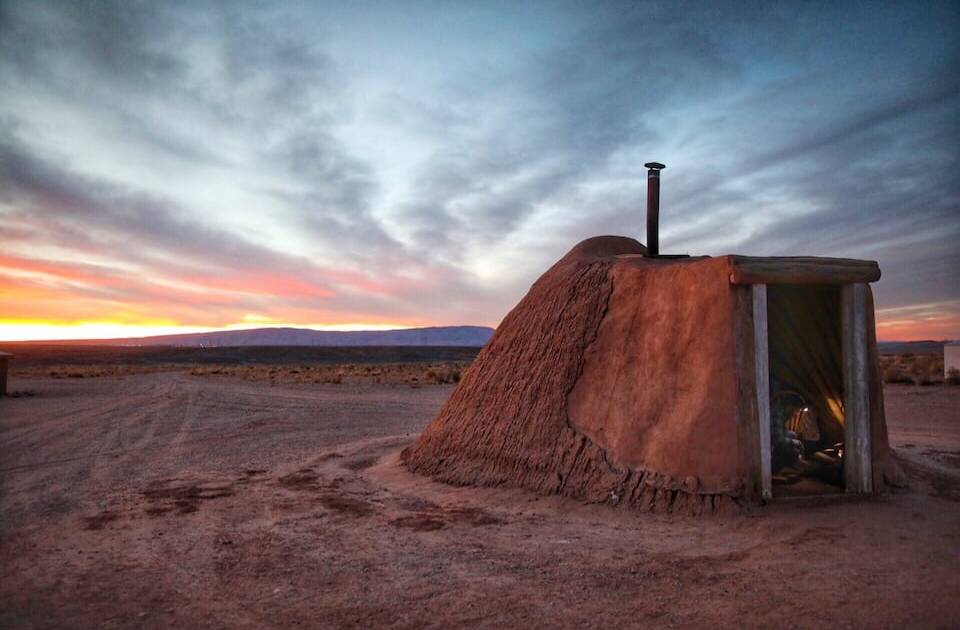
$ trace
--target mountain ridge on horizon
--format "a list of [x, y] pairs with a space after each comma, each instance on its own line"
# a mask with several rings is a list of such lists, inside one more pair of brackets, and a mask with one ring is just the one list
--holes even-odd
[[329, 331], [291, 327], [272, 327], [135, 337], [107, 339], [75, 339], [4, 342], [4, 344], [17, 343], [56, 345], [170, 346], [189, 347], [267, 346], [478, 346], [483, 346], [493, 334], [494, 328], [482, 326], [436, 326], [406, 329], [343, 331]]
[[[495, 331], [493, 327], [464, 325], [460, 326], [438, 326], [401, 329], [345, 331], [330, 331], [293, 327], [268, 327], [234, 330], [229, 329], [203, 332], [145, 336], [141, 337], [40, 340], [0, 340], [0, 347], [24, 344], [48, 345], [217, 347], [270, 346], [358, 347], [369, 346], [449, 346], [480, 347], [486, 344]], [[943, 345], [960, 343], [959, 339], [894, 341], [878, 340], [878, 350], [885, 354], [915, 352], [924, 354], [939, 351]]]

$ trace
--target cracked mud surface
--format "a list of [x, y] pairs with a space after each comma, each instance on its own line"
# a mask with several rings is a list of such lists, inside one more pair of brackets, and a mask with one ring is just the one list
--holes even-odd
[[654, 516], [507, 489], [457, 488], [411, 475], [397, 465], [397, 454], [426, 425], [450, 391], [450, 386], [326, 385], [271, 386], [234, 379], [204, 379], [177, 372], [91, 379], [26, 379], [13, 385], [35, 391], [35, 397], [0, 400], [0, 627], [274, 628], [289, 627], [772, 627], [957, 627], [960, 565], [960, 390], [893, 386], [886, 390], [891, 439], [910, 477], [911, 491], [874, 500], [782, 502], [743, 516], [699, 519]]

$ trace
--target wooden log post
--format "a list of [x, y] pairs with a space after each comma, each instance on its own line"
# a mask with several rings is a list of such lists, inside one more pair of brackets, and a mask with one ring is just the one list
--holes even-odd
[[749, 501], [756, 502], [762, 500], [762, 475], [756, 383], [756, 360], [753, 309], [753, 285], [732, 285], [735, 301], [735, 361], [737, 376], [737, 423], [745, 483], [744, 498]]
[[760, 449], [760, 464], [761, 496], [765, 501], [772, 498], [771, 436], [768, 335], [767, 284], [756, 284], [751, 287], [752, 298], [755, 359], [755, 375], [759, 445]]
[[844, 465], [846, 492], [860, 494], [872, 492], [871, 435], [868, 346], [867, 313], [867, 285], [862, 283], [843, 285], [842, 296], [842, 320], [844, 391]]

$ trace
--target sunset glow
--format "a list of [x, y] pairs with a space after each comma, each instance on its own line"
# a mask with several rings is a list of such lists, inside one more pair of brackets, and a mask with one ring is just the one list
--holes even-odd
[[[79, 322], [71, 324], [40, 322], [11, 322], [0, 320], [0, 341], [37, 341], [103, 339], [118, 339], [201, 332], [209, 332], [217, 330], [240, 330], [256, 328], [272, 328], [287, 327], [290, 325], [272, 324], [254, 325], [245, 322], [216, 327], [181, 326], [173, 323], [163, 324], [145, 324], [117, 323], [104, 321], [94, 322]], [[368, 323], [347, 323], [343, 324], [314, 324], [298, 325], [298, 327], [329, 331], [392, 330], [403, 329], [412, 327], [396, 324]]]
[[8, 341], [72, 340], [95, 339], [111, 339], [211, 331], [214, 328], [199, 328], [174, 325], [121, 324], [108, 322], [81, 322], [70, 324], [39, 322], [14, 322], [0, 321], [0, 339]]
[[929, 340], [944, 340], [958, 338], [960, 329], [960, 305], [954, 303], [950, 304], [924, 304], [905, 307], [881, 310], [876, 313], [877, 321], [877, 337], [881, 340], [892, 341]]
[[677, 10], [666, 5], [450, 5], [448, 12], [415, 3], [362, 6], [29, 2], [0, 5], [0, 340], [110, 338], [270, 326], [347, 330], [449, 325], [497, 325], [540, 274], [579, 240], [602, 233], [644, 238], [645, 160], [663, 161], [660, 241], [665, 253], [832, 256], [878, 260], [884, 276], [874, 286], [880, 340], [960, 338], [960, 144], [960, 75], [955, 70], [956, 9], [946, 3], [915, 10], [907, 4], [768, 7], [744, 17], [703, 4]]

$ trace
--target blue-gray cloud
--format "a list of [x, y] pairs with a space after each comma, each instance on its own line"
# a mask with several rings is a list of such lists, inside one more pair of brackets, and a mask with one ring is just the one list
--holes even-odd
[[[771, 5], [767, 3], [571, 3], [455, 5], [432, 4], [292, 5], [121, 2], [37, 3], [9, 0], [0, 4], [0, 157], [8, 190], [0, 192], [0, 212], [9, 218], [0, 239], [20, 243], [41, 212], [66, 231], [45, 235], [61, 250], [76, 247], [78, 260], [109, 241], [117, 258], [144, 263], [141, 241], [197, 265], [250, 264], [283, 275], [330, 268], [397, 287], [387, 295], [352, 285], [323, 308], [409, 318], [421, 311], [424, 322], [496, 323], [539, 272], [577, 240], [600, 232], [643, 236], [644, 160], [665, 161], [662, 241], [666, 249], [696, 253], [813, 254], [878, 258], [886, 273], [877, 290], [880, 307], [958, 301], [958, 289], [960, 86], [960, 11], [954, 3]], [[83, 239], [69, 239], [79, 225], [88, 227]]]

